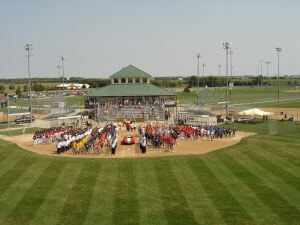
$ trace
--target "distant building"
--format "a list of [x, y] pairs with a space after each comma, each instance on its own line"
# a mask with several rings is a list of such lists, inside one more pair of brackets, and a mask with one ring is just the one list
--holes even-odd
[[64, 84], [60, 84], [55, 87], [60, 88], [62, 88], [70, 90], [76, 90], [85, 88], [87, 89], [91, 86], [87, 84], [71, 83], [66, 83]]

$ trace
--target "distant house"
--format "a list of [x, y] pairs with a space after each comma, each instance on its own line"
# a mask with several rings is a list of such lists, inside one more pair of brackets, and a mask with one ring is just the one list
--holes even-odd
[[62, 88], [70, 90], [76, 90], [85, 88], [87, 89], [91, 86], [87, 84], [71, 83], [66, 83], [64, 84], [60, 84], [55, 87], [60, 88]]
[[3, 94], [0, 94], [0, 108], [7, 107], [7, 96]]

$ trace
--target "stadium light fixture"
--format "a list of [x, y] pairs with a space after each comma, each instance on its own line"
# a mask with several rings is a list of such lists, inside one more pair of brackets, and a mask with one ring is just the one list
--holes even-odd
[[227, 41], [228, 42], [224, 42], [223, 45], [224, 50], [225, 48], [226, 54], [226, 117], [228, 117], [228, 57], [229, 51], [231, 48], [232, 43]]
[[24, 49], [26, 53], [27, 59], [28, 76], [29, 80], [29, 102], [30, 118], [30, 122], [32, 125], [32, 90], [31, 81], [30, 64], [30, 58], [32, 55], [32, 53], [33, 49], [32, 44], [26, 43], [28, 44], [24, 44]]
[[280, 53], [282, 50], [282, 48], [278, 47], [276, 47], [276, 50], [278, 54], [278, 67], [277, 82], [277, 91], [278, 105], [279, 103], [280, 94], [279, 89], [280, 89], [279, 84], [280, 69]]

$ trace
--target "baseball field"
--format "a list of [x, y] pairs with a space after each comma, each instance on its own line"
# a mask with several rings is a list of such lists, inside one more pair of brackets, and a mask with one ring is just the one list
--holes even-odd
[[165, 224], [300, 224], [300, 218], [300, 123], [283, 121], [270, 121], [251, 124], [234, 124], [238, 130], [257, 133], [243, 139], [238, 144], [202, 155], [161, 157], [155, 158], [103, 159], [88, 159], [44, 156], [23, 150], [12, 143], [0, 140], [0, 224], [6, 225], [13, 224]]

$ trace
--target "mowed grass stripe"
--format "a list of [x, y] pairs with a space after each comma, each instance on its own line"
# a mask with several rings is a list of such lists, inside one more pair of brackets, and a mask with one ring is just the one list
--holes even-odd
[[206, 155], [204, 162], [209, 167], [219, 180], [239, 203], [247, 212], [252, 218], [256, 224], [277, 224], [280, 219], [276, 214], [259, 199], [255, 193], [246, 186], [244, 184], [241, 180], [237, 179], [235, 175], [226, 167], [219, 160], [214, 154]]
[[[1, 149], [0, 156], [0, 167], [2, 163], [2, 162], [6, 160], [8, 158], [9, 158], [12, 153], [12, 151], [8, 151], [6, 150], [2, 151]], [[0, 148], [2, 147], [1, 145]]]
[[82, 168], [82, 164], [76, 163], [67, 163], [64, 167], [57, 180], [50, 190], [42, 204], [39, 209], [35, 214], [33, 218], [30, 223], [32, 225], [41, 225], [39, 224], [48, 225], [53, 225], [57, 223], [60, 214], [63, 209], [63, 206], [67, 198], [67, 195], [72, 188]]
[[17, 205], [6, 218], [4, 221], [4, 224], [28, 224], [31, 220], [45, 199], [49, 191], [54, 184], [63, 169], [65, 164], [61, 162], [54, 162], [52, 161], [36, 181], [32, 186], [25, 194], [22, 198]]
[[2, 221], [12, 212], [18, 203], [26, 193], [27, 191], [31, 189], [32, 186], [40, 176], [49, 164], [46, 162], [38, 162], [36, 163], [32, 163], [21, 176], [19, 176], [17, 180], [0, 196], [0, 225], [4, 224]]
[[217, 156], [222, 163], [239, 179], [250, 189], [257, 195], [259, 199], [273, 211], [284, 223], [289, 224], [295, 224], [299, 223], [300, 219], [300, 214], [298, 210], [281, 196], [281, 195], [271, 188], [269, 187], [267, 183], [257, 177], [257, 176], [228, 154], [224, 151], [217, 153]]
[[179, 184], [175, 176], [169, 161], [165, 160], [158, 160], [153, 162], [154, 170], [155, 170], [156, 178], [160, 193], [161, 198], [163, 203], [164, 211], [167, 220], [169, 225], [182, 224], [190, 224], [188, 225], [198, 224], [194, 217], [194, 216], [187, 202]]
[[140, 224], [147, 225], [158, 224], [162, 225], [166, 225], [167, 221], [164, 213], [164, 209], [158, 186], [155, 176], [155, 172], [152, 164], [147, 160], [141, 160], [137, 164], [136, 176], [137, 178], [137, 187], [139, 207]]
[[12, 157], [7, 157], [5, 160], [0, 163], [0, 177], [4, 174], [8, 172], [10, 170], [15, 166], [15, 164], [19, 162], [18, 159], [16, 159]]
[[299, 192], [300, 192], [300, 179], [291, 173], [286, 170], [281, 168], [275, 164], [271, 161], [273, 158], [270, 160], [265, 157], [258, 151], [253, 151], [249, 150], [247, 151], [243, 151], [243, 154], [247, 155], [252, 161], [260, 166], [273, 175], [292, 187]]
[[94, 188], [100, 169], [100, 165], [93, 162], [85, 162], [82, 168], [81, 172], [77, 178], [75, 183], [71, 190], [67, 193], [68, 196], [59, 217], [57, 224], [70, 224], [74, 225], [79, 224], [83, 224], [85, 220], [87, 214], [89, 210], [90, 202], [93, 194]]
[[18, 178], [22, 176], [33, 163], [33, 161], [29, 160], [19, 160], [14, 166], [0, 177], [0, 197], [5, 191], [5, 190], [9, 189], [11, 185], [13, 185], [16, 180], [18, 180]]
[[250, 158], [240, 152], [236, 152], [232, 157], [236, 160], [240, 162], [242, 162], [243, 166], [252, 173], [256, 175], [259, 179], [264, 181], [268, 186], [269, 187], [274, 190], [284, 199], [294, 206], [300, 211], [300, 197], [299, 192], [287, 184], [283, 182], [280, 178], [276, 177], [271, 173], [270, 173], [260, 166], [252, 161]]
[[101, 170], [97, 178], [94, 190], [89, 209], [87, 217], [84, 224], [87, 225], [99, 224], [104, 225], [112, 224], [113, 212], [113, 205], [115, 193], [114, 192], [116, 185], [118, 177], [118, 169], [119, 163], [110, 161], [108, 162], [101, 162]]
[[116, 188], [114, 189], [115, 193], [113, 207], [113, 224], [118, 225], [126, 224], [131, 225], [136, 225], [140, 224], [139, 221], [139, 213], [138, 208], [139, 208], [137, 196], [136, 170], [136, 162], [132, 161], [126, 162], [123, 161], [119, 163], [118, 177], [117, 180]]
[[176, 160], [172, 160], [171, 163], [176, 178], [179, 183], [185, 197], [190, 208], [193, 212], [195, 218], [199, 224], [225, 224], [225, 222], [208, 195], [208, 194], [204, 189], [199, 181], [196, 176], [191, 169], [187, 164], [185, 160], [181, 159]]
[[254, 224], [253, 220], [239, 203], [231, 194], [204, 162], [202, 158], [198, 157], [196, 158], [192, 158], [187, 161], [191, 169], [207, 193], [211, 200], [213, 202], [227, 224]]
[[[262, 142], [257, 142], [257, 143], [263, 150], [275, 155], [283, 159], [284, 159], [295, 166], [300, 168], [300, 161], [299, 152], [295, 152], [294, 149], [287, 148], [284, 144], [280, 145], [274, 145], [270, 146], [268, 143]], [[298, 150], [298, 147], [297, 148]]]
[[[253, 148], [252, 151], [256, 153], [258, 156], [259, 157], [260, 155], [265, 158], [269, 160], [271, 160], [271, 162], [282, 169], [283, 169], [287, 171], [295, 176], [299, 179], [300, 179], [300, 167], [298, 167], [291, 163], [286, 159], [278, 156], [276, 154], [272, 154], [271, 151], [266, 151], [264, 147], [263, 151], [262, 152], [262, 148], [259, 144], [255, 144], [257, 145], [257, 148]], [[269, 145], [268, 148], [272, 148], [273, 150], [273, 146]]]

